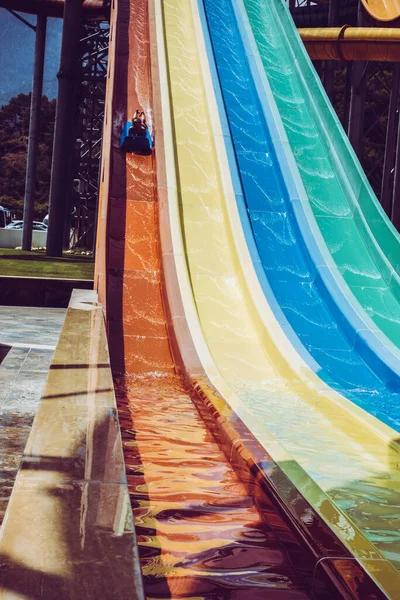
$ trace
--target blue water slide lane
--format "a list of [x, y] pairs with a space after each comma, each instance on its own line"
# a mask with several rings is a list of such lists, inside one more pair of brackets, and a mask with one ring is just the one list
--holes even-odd
[[307, 202], [303, 200], [305, 193], [278, 111], [263, 70], [241, 0], [221, 0], [217, 3], [210, 0], [199, 0], [199, 9], [239, 213], [256, 272], [265, 295], [279, 323], [302, 358], [321, 379], [368, 412], [400, 431], [400, 416], [397, 409], [400, 401], [400, 364], [389, 343], [387, 349], [367, 325], [369, 318], [359, 306], [362, 319], [344, 294], [332, 272], [332, 263], [325, 259], [328, 253]]

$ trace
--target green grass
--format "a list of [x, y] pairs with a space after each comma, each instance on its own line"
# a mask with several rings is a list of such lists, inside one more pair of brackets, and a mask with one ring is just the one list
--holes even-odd
[[26, 277], [38, 277], [72, 279], [93, 279], [94, 275], [94, 261], [92, 257], [81, 255], [64, 254], [59, 258], [53, 258], [47, 257], [44, 251], [37, 250], [30, 252], [19, 250], [0, 248], [0, 275], [4, 275]]

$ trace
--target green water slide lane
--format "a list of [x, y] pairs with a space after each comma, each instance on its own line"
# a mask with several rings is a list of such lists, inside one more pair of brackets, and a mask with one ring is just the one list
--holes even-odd
[[400, 237], [381, 207], [366, 177], [303, 45], [284, 0], [243, 0], [259, 52], [310, 202], [313, 213], [324, 240], [342, 276], [357, 300], [376, 325], [396, 346], [400, 348]]

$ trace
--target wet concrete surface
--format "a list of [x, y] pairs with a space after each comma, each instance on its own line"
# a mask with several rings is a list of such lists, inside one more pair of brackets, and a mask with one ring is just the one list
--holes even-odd
[[65, 317], [65, 309], [10, 307], [0, 306], [0, 523], [2, 522], [22, 456], [44, 387], [49, 368]]

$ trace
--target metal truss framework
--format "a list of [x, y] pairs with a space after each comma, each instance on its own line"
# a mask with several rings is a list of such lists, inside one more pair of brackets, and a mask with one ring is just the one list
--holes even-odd
[[81, 66], [80, 81], [78, 92], [78, 108], [76, 138], [76, 149], [71, 221], [74, 232], [73, 246], [93, 249], [95, 241], [95, 228], [99, 181], [99, 170], [101, 154], [107, 72], [108, 47], [109, 39], [109, 26], [108, 22], [83, 21], [81, 28], [80, 51], [80, 62]]
[[313, 4], [312, 0], [289, 0], [289, 4], [291, 9], [293, 8], [308, 7], [312, 5]]

